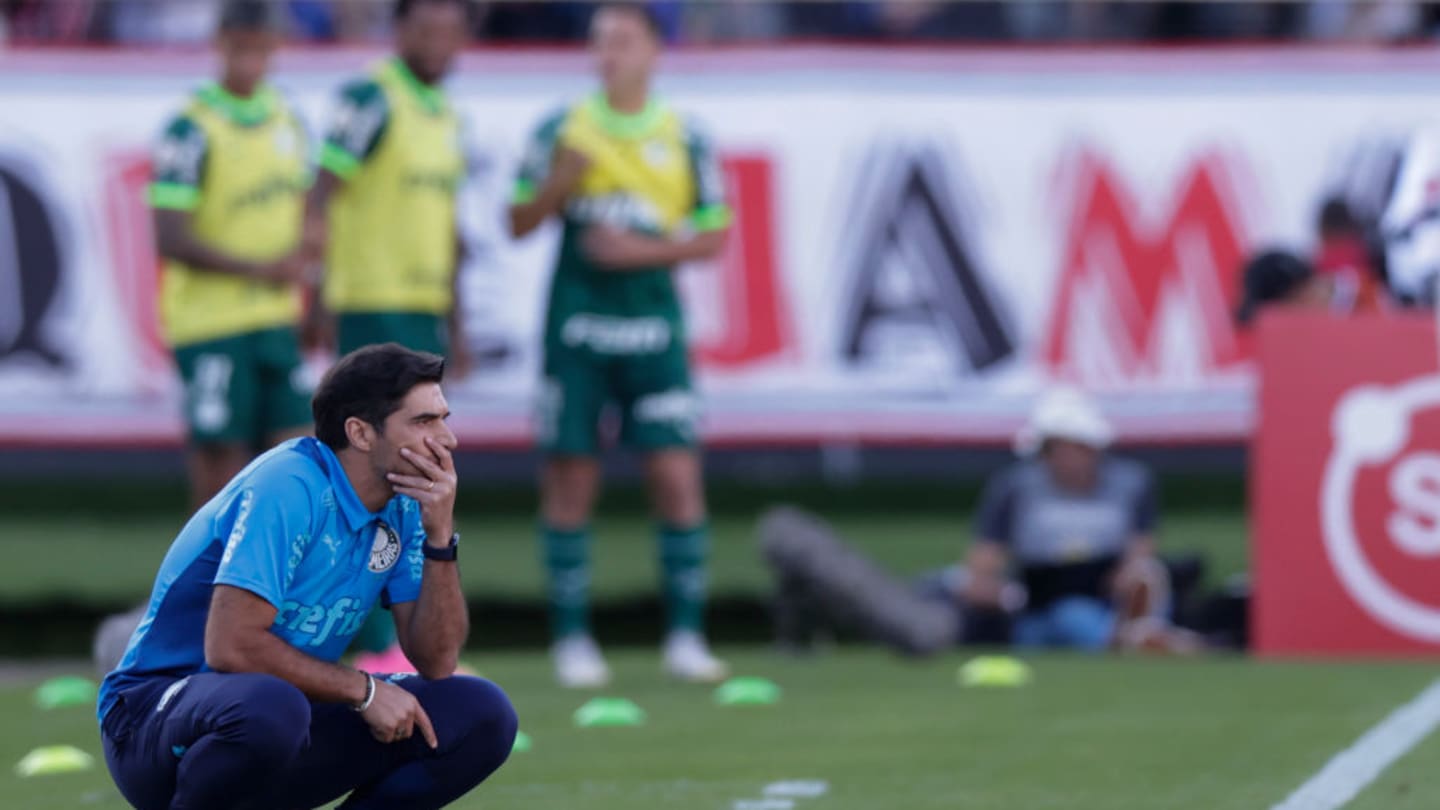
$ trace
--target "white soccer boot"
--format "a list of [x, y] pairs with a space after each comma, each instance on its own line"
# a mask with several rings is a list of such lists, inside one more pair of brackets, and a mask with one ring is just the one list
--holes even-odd
[[713, 683], [725, 679], [729, 672], [728, 664], [712, 655], [703, 636], [693, 631], [673, 631], [667, 637], [664, 646], [663, 659], [664, 669], [669, 675], [684, 681], [698, 683]]
[[558, 640], [551, 648], [557, 682], [564, 688], [590, 689], [603, 687], [610, 682], [611, 672], [597, 644], [591, 636], [584, 634], [576, 634]]

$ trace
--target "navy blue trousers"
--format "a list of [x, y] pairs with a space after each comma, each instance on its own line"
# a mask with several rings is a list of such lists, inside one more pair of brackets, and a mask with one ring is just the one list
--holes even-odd
[[517, 729], [516, 713], [505, 694], [490, 681], [461, 675], [431, 682], [417, 677], [389, 676], [391, 681], [415, 695], [432, 721], [440, 747], [432, 751], [419, 732], [404, 741], [383, 744], [375, 739], [361, 716], [345, 704], [312, 703], [295, 686], [269, 675], [204, 673], [179, 680], [160, 676], [123, 692], [102, 723], [103, 746], [109, 770], [124, 797], [138, 810], [294, 810], [318, 807], [347, 795], [344, 810], [441, 808], [471, 790], [496, 770], [509, 756]]

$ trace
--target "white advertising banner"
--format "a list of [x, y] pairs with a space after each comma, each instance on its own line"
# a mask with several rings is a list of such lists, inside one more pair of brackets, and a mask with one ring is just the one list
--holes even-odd
[[[1316, 211], [1361, 146], [1411, 132], [1440, 114], [1439, 58], [1426, 54], [1224, 51], [1045, 53], [802, 48], [673, 54], [658, 89], [671, 103], [702, 120], [721, 148], [738, 219], [723, 260], [681, 271], [710, 442], [826, 442], [927, 443], [1000, 442], [1014, 430], [1035, 393], [1052, 379], [1073, 381], [1099, 392], [1125, 438], [1138, 441], [1234, 441], [1249, 435], [1254, 383], [1251, 341], [1232, 326], [1241, 262], [1262, 246], [1310, 250]], [[167, 444], [181, 437], [177, 384], [154, 324], [155, 264], [143, 191], [150, 147], [164, 121], [213, 67], [205, 53], [57, 52], [0, 50], [0, 444]], [[449, 88], [470, 124], [477, 167], [462, 210], [472, 258], [464, 270], [467, 339], [483, 362], [452, 390], [458, 433], [474, 445], [527, 443], [539, 358], [540, 320], [555, 232], [512, 243], [500, 226], [512, 174], [529, 129], [546, 112], [593, 89], [583, 53], [544, 51], [467, 54]], [[328, 50], [285, 53], [276, 78], [318, 131], [337, 85], [380, 55], [376, 52]]]

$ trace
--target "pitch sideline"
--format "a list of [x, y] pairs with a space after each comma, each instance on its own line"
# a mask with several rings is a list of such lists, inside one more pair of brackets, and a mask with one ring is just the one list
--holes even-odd
[[1410, 701], [1396, 709], [1378, 724], [1372, 727], [1347, 748], [1333, 756], [1323, 767], [1281, 802], [1272, 806], [1271, 810], [1336, 810], [1352, 800], [1387, 768], [1421, 742], [1440, 725], [1440, 679], [1437, 679]]

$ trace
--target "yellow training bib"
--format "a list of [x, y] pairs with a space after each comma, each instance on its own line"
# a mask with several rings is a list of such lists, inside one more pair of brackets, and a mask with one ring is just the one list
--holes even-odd
[[386, 121], [375, 150], [359, 164], [331, 202], [325, 301], [336, 312], [417, 312], [441, 315], [449, 312], [453, 301], [452, 285], [456, 261], [455, 196], [465, 173], [458, 118], [438, 90], [420, 84], [399, 62], [383, 63], [372, 76], [383, 98]]

